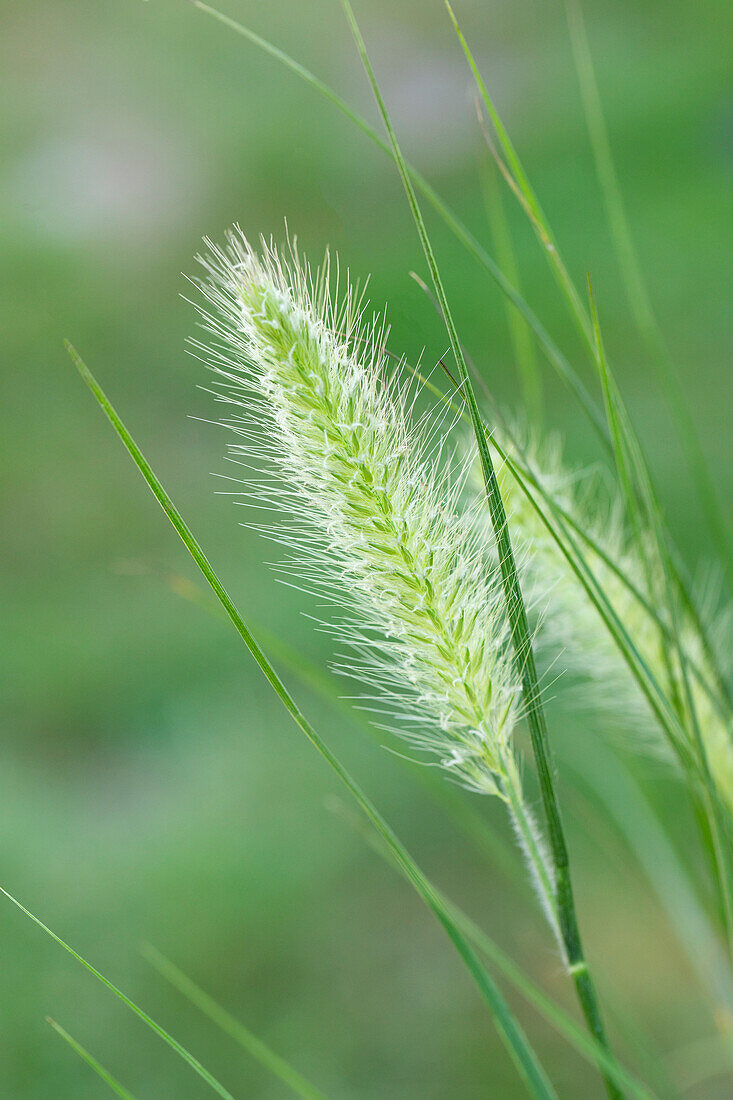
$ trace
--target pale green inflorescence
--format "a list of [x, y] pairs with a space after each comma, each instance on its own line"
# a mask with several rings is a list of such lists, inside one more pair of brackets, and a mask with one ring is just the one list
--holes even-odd
[[[539, 614], [538, 640], [541, 651], [546, 651], [572, 677], [575, 703], [584, 702], [597, 713], [604, 712], [628, 742], [666, 757], [670, 748], [662, 739], [649, 706], [609, 631], [518, 482], [505, 466], [500, 480], [508, 511], [529, 545], [523, 570], [524, 587], [535, 599]], [[584, 544], [583, 552], [596, 580], [641, 656], [671, 700], [685, 713], [685, 688], [673, 644], [660, 630], [657, 622], [624, 580], [631, 582], [648, 606], [655, 607], [654, 577], [644, 565], [625, 528], [621, 500], [599, 503], [598, 480], [587, 472], [571, 473], [563, 464], [556, 441], [540, 447], [531, 444], [522, 450], [532, 471], [552, 497], [603, 552], [599, 554]], [[690, 694], [710, 771], [723, 800], [733, 815], [733, 737], [728, 710], [715, 688], [715, 679], [697, 628], [683, 612], [678, 623], [680, 643], [688, 661]], [[613, 561], [618, 573], [603, 558]]]
[[349, 288], [340, 299], [329, 289], [329, 265], [314, 275], [293, 250], [286, 262], [270, 245], [257, 256], [241, 234], [233, 233], [224, 250], [213, 248], [205, 261], [209, 276], [200, 285], [214, 309], [206, 324], [218, 339], [207, 358], [223, 378], [222, 398], [248, 410], [226, 421], [243, 440], [231, 448], [274, 474], [272, 484], [251, 483], [247, 494], [286, 513], [290, 523], [278, 526], [277, 537], [293, 550], [284, 567], [313, 589], [324, 592], [347, 612], [331, 629], [352, 647], [348, 670], [368, 685], [373, 705], [397, 717], [399, 732], [470, 789], [499, 795], [508, 801], [521, 797], [519, 770], [511, 740], [522, 690], [511, 657], [499, 577], [459, 502], [463, 480], [440, 455], [444, 433], [435, 417], [411, 426], [408, 389], [388, 377], [382, 319], [365, 322], [363, 307]]

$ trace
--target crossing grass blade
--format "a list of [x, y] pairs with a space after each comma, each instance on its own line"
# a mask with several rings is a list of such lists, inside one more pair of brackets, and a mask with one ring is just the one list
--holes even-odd
[[185, 1048], [143, 1010], [81, 955], [62, 939], [4, 888], [0, 885], [0, 892], [27, 917], [54, 941], [75, 959], [169, 1046], [224, 1100], [234, 1100], [232, 1094]]
[[307, 1080], [287, 1062], [220, 1005], [168, 959], [150, 944], [143, 944], [141, 949], [144, 956], [154, 969], [224, 1032], [297, 1095], [306, 1100], [326, 1100], [325, 1094]]
[[500, 1035], [518, 1071], [531, 1095], [548, 1100], [555, 1097], [555, 1091], [523, 1031], [479, 957], [450, 915], [443, 899], [425, 876], [374, 805], [327, 746], [304, 715], [258, 644], [212, 567], [195, 537], [168, 495], [107, 397], [73, 346], [67, 340], [66, 347], [82, 378], [113, 427], [158, 502], [273, 690], [297, 725], [345, 786], [382, 838], [409, 881], [443, 927], [471, 975], [490, 1011]]
[[[561, 256], [556, 240], [487, 89], [469, 46], [448, 0], [444, 0], [453, 25], [474, 77], [479, 93], [493, 123], [506, 161], [496, 152], [492, 138], [487, 134], [487, 140], [506, 182], [517, 198], [531, 223], [563, 294], [570, 313], [587, 346], [593, 365], [598, 366], [596, 331], [590, 311], [586, 308]], [[694, 606], [690, 591], [676, 563], [669, 570], [670, 576], [689, 610], [706, 650], [710, 649], [699, 614]], [[731, 555], [726, 554], [725, 568], [731, 568]], [[605, 442], [608, 437], [605, 430], [600, 429], [601, 439]], [[685, 407], [685, 416], [690, 414]]]
[[53, 1018], [47, 1017], [47, 1021], [54, 1030], [75, 1052], [109, 1087], [113, 1092], [124, 1100], [135, 1100], [134, 1096], [125, 1088], [80, 1044], [60, 1025]]

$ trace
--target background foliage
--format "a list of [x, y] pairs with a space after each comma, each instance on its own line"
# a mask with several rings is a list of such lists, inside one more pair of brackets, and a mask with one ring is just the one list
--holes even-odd
[[[289, 722], [225, 624], [179, 593], [197, 577], [67, 362], [60, 337], [73, 338], [123, 414], [242, 607], [321, 666], [330, 646], [298, 612], [305, 605], [262, 564], [272, 551], [247, 532], [207, 471], [227, 472], [220, 431], [196, 419], [213, 415], [201, 366], [183, 352], [193, 310], [179, 298], [203, 233], [217, 238], [237, 219], [248, 234], [282, 234], [283, 215], [314, 258], [329, 242], [358, 276], [371, 272], [374, 304], [390, 301], [394, 349], [434, 362], [445, 350], [446, 335], [407, 271], [425, 272], [394, 166], [295, 78], [181, 0], [1, 3], [2, 161], [0, 168], [3, 327], [2, 478], [2, 882], [159, 1018], [239, 1096], [276, 1097], [284, 1092], [162, 982], [138, 953], [141, 939], [150, 940], [335, 1097], [405, 1097], [515, 1095], [520, 1086], [474, 992], [421, 904], [329, 809], [335, 783]], [[729, 236], [733, 114], [728, 52], [733, 16], [723, 3], [594, 3], [585, 4], [589, 34], [630, 219], [653, 297], [723, 498], [731, 497], [728, 289], [733, 273]], [[584, 124], [562, 4], [474, 2], [458, 9], [488, 82], [576, 276], [591, 270], [610, 354], [652, 461], [670, 521], [690, 564], [709, 559], [709, 548], [657, 389], [630, 322], [605, 223]], [[555, 707], [551, 711], [587, 945], [607, 1000], [627, 1022], [632, 1005], [676, 1080], [698, 1098], [726, 1095], [723, 1079], [698, 1080], [711, 1024], [699, 988], [635, 860], [572, 766], [593, 735]], [[43, 1022], [50, 1012], [142, 1097], [204, 1097], [206, 1087], [14, 910], [1, 907], [0, 1079], [4, 1095], [28, 1098], [99, 1095], [101, 1087]], [[489, 240], [479, 175], [485, 156], [464, 63], [440, 2], [363, 0], [357, 10], [405, 150], [483, 240]], [[391, 758], [286, 674], [310, 712], [430, 872], [560, 999], [572, 1003], [540, 916], [500, 869], [472, 847]], [[338, 5], [328, 0], [232, 0], [227, 10], [301, 59], [373, 119], [371, 98]], [[502, 304], [494, 287], [436, 224], [433, 231], [461, 332], [494, 391], [511, 405], [519, 395]], [[524, 294], [583, 373], [581, 350], [530, 232], [510, 204]], [[541, 1022], [518, 1006], [562, 1095], [592, 1095], [597, 1079]], [[572, 457], [593, 462], [599, 457], [573, 402], [548, 376], [548, 423], [566, 433]], [[658, 804], [684, 842], [690, 812], [661, 768], [655, 780]], [[472, 799], [510, 845], [499, 807]]]

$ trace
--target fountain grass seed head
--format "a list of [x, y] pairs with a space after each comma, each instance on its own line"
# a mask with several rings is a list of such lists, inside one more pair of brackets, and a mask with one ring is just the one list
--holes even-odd
[[464, 477], [447, 458], [442, 420], [434, 414], [412, 423], [413, 391], [387, 372], [384, 318], [367, 318], [363, 297], [350, 287], [332, 290], [329, 260], [314, 273], [292, 245], [285, 258], [264, 241], [259, 255], [236, 229], [223, 250], [210, 245], [200, 286], [209, 304], [204, 323], [215, 340], [199, 347], [219, 375], [218, 396], [234, 408], [225, 422], [239, 438], [230, 450], [260, 472], [246, 487], [247, 496], [280, 513], [276, 530], [265, 529], [290, 549], [283, 568], [341, 608], [331, 630], [351, 647], [346, 670], [368, 685], [370, 703], [392, 714], [403, 737], [432, 756], [467, 787], [508, 798], [507, 789], [519, 790], [518, 766], [512, 741], [522, 687], [513, 665], [499, 577], [460, 502]]

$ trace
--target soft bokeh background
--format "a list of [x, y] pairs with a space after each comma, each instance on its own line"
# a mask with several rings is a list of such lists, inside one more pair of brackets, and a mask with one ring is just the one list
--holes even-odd
[[[2, 157], [0, 179], [2, 358], [2, 736], [0, 752], [1, 881], [169, 1028], [238, 1096], [273, 1098], [287, 1093], [155, 975], [138, 951], [149, 940], [336, 1098], [521, 1096], [515, 1073], [448, 941], [406, 886], [332, 809], [338, 783], [284, 714], [228, 625], [179, 593], [198, 580], [182, 549], [62, 352], [61, 337], [72, 338], [102, 381], [248, 617], [324, 668], [330, 647], [301, 614], [303, 600], [277, 583], [265, 564], [273, 550], [246, 530], [209, 471], [225, 472], [222, 432], [202, 421], [213, 412], [200, 365], [183, 351], [195, 317], [180, 296], [203, 234], [218, 238], [235, 219], [249, 232], [282, 235], [284, 216], [311, 254], [335, 246], [356, 274], [372, 273], [372, 300], [390, 302], [394, 348], [436, 361], [447, 339], [408, 271], [425, 269], [398, 180], [388, 160], [297, 78], [182, 0], [5, 0], [1, 5]], [[731, 187], [733, 180], [732, 8], [722, 2], [588, 0], [588, 28], [630, 218], [652, 294], [722, 497], [730, 495]], [[650, 454], [671, 524], [690, 563], [710, 560], [710, 547], [667, 415], [630, 321], [603, 216], [561, 2], [464, 0], [457, 6], [491, 88], [578, 279], [592, 270], [612, 357]], [[705, 1044], [713, 1025], [699, 987], [634, 857], [573, 769], [591, 734], [552, 714], [584, 928], [604, 994], [624, 1033], [633, 1019], [665, 1057], [672, 1078], [694, 1098], [731, 1095]], [[100, 986], [8, 903], [0, 907], [0, 1094], [27, 1099], [103, 1096], [104, 1088], [48, 1028], [44, 1015], [59, 1019], [141, 1098], [205, 1097], [207, 1087]], [[477, 806], [504, 844], [510, 872], [469, 842], [401, 764], [366, 737], [360, 724], [307, 690], [283, 668], [307, 711], [429, 871], [548, 991], [573, 1008], [542, 921], [510, 874], [520, 866], [498, 806]], [[479, 179], [484, 152], [463, 60], [439, 0], [361, 0], [356, 9], [406, 150], [482, 239], [489, 240]], [[297, 56], [374, 119], [371, 98], [336, 0], [229, 0], [225, 9]], [[494, 390], [512, 407], [519, 395], [501, 299], [492, 284], [436, 223], [435, 239], [462, 333]], [[525, 294], [586, 378], [589, 370], [532, 236], [510, 205]], [[563, 1097], [599, 1096], [597, 1076], [511, 994]], [[590, 433], [567, 393], [546, 373], [549, 423], [566, 433], [572, 457], [597, 459]], [[660, 771], [655, 790], [695, 874], [701, 861], [688, 811], [675, 786]], [[643, 1071], [644, 1058], [616, 1028], [625, 1058]]]

